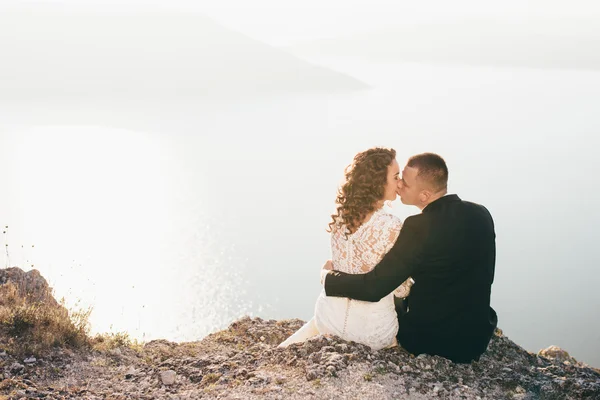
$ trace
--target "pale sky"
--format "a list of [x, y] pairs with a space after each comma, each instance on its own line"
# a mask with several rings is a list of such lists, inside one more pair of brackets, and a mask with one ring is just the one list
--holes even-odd
[[2, 0], [3, 5], [18, 4], [30, 8], [46, 4], [61, 5], [74, 5], [79, 9], [120, 11], [131, 10], [170, 10], [202, 12], [226, 26], [273, 45], [287, 45], [310, 40], [372, 30], [381, 27], [386, 27], [401, 23], [412, 23], [459, 19], [473, 17], [490, 17], [516, 19], [563, 18], [598, 18], [600, 25], [600, 2], [595, 0], [506, 0], [499, 2], [476, 0], [458, 0], [454, 1], [440, 0], [405, 1], [389, 0], [193, 0]]

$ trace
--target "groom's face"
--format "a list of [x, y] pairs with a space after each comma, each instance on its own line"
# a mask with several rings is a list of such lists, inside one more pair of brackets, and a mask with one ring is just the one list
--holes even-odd
[[419, 184], [417, 177], [418, 173], [418, 169], [413, 167], [405, 166], [402, 172], [402, 179], [399, 180], [398, 193], [403, 204], [410, 205], [419, 206], [419, 195], [422, 189]]

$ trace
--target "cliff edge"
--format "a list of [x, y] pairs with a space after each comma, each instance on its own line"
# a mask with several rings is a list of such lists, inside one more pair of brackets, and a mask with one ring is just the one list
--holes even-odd
[[[175, 343], [164, 340], [156, 340], [143, 344], [133, 343], [124, 337], [112, 336], [89, 338], [86, 343], [59, 343], [30, 355], [7, 347], [6, 336], [10, 330], [6, 319], [7, 307], [2, 296], [0, 300], [0, 334], [6, 337], [0, 341], [0, 399], [44, 398], [53, 399], [389, 399], [600, 399], [600, 371], [577, 361], [562, 349], [552, 346], [536, 354], [526, 351], [497, 330], [486, 352], [479, 361], [468, 364], [456, 364], [437, 356], [422, 355], [415, 357], [400, 348], [372, 351], [369, 347], [335, 338], [321, 337], [283, 349], [276, 348], [278, 344], [302, 325], [303, 321], [297, 319], [280, 321], [246, 317], [234, 322], [226, 329], [212, 334], [197, 342]], [[0, 289], [11, 283], [0, 269]], [[28, 284], [29, 288], [44, 287], [44, 284]], [[18, 275], [13, 268], [12, 277]]]

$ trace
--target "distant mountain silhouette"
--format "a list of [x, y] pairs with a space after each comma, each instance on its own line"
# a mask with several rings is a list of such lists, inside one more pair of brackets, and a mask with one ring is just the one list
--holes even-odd
[[483, 65], [535, 67], [540, 68], [600, 69], [600, 22], [589, 19], [566, 19], [516, 21], [484, 19], [428, 24], [405, 25], [366, 34], [357, 34], [352, 36], [319, 40], [290, 47], [285, 49], [302, 57], [323, 56], [344, 56], [379, 61], [405, 61]]
[[126, 14], [108, 13], [101, 14], [81, 11], [51, 9], [40, 7], [32, 11], [0, 9], [0, 98], [49, 98], [65, 96], [99, 96], [129, 98], [204, 96], [217, 94], [226, 96], [244, 93], [353, 90], [365, 88], [365, 84], [351, 77], [323, 67], [312, 65], [292, 55], [225, 28], [208, 18], [197, 14], [153, 13]]

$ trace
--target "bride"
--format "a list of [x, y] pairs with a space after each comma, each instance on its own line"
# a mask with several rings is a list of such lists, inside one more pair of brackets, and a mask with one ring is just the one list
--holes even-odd
[[[399, 165], [395, 159], [396, 153], [394, 149], [372, 148], [356, 155], [352, 164], [345, 169], [345, 181], [339, 189], [336, 201], [337, 207], [328, 230], [331, 234], [332, 260], [336, 270], [348, 273], [360, 274], [369, 272], [391, 248], [398, 237], [402, 224], [398, 218], [384, 211], [384, 202], [396, 200], [399, 181]], [[299, 330], [278, 346], [285, 347], [293, 343], [299, 343], [320, 334], [336, 335], [346, 340], [353, 341], [367, 345], [376, 350], [396, 345], [396, 336], [398, 329], [398, 321], [394, 303], [394, 296], [407, 297], [412, 282], [410, 278], [395, 291], [378, 302], [366, 302], [345, 298], [327, 297], [323, 290], [317, 299], [314, 317]]]

